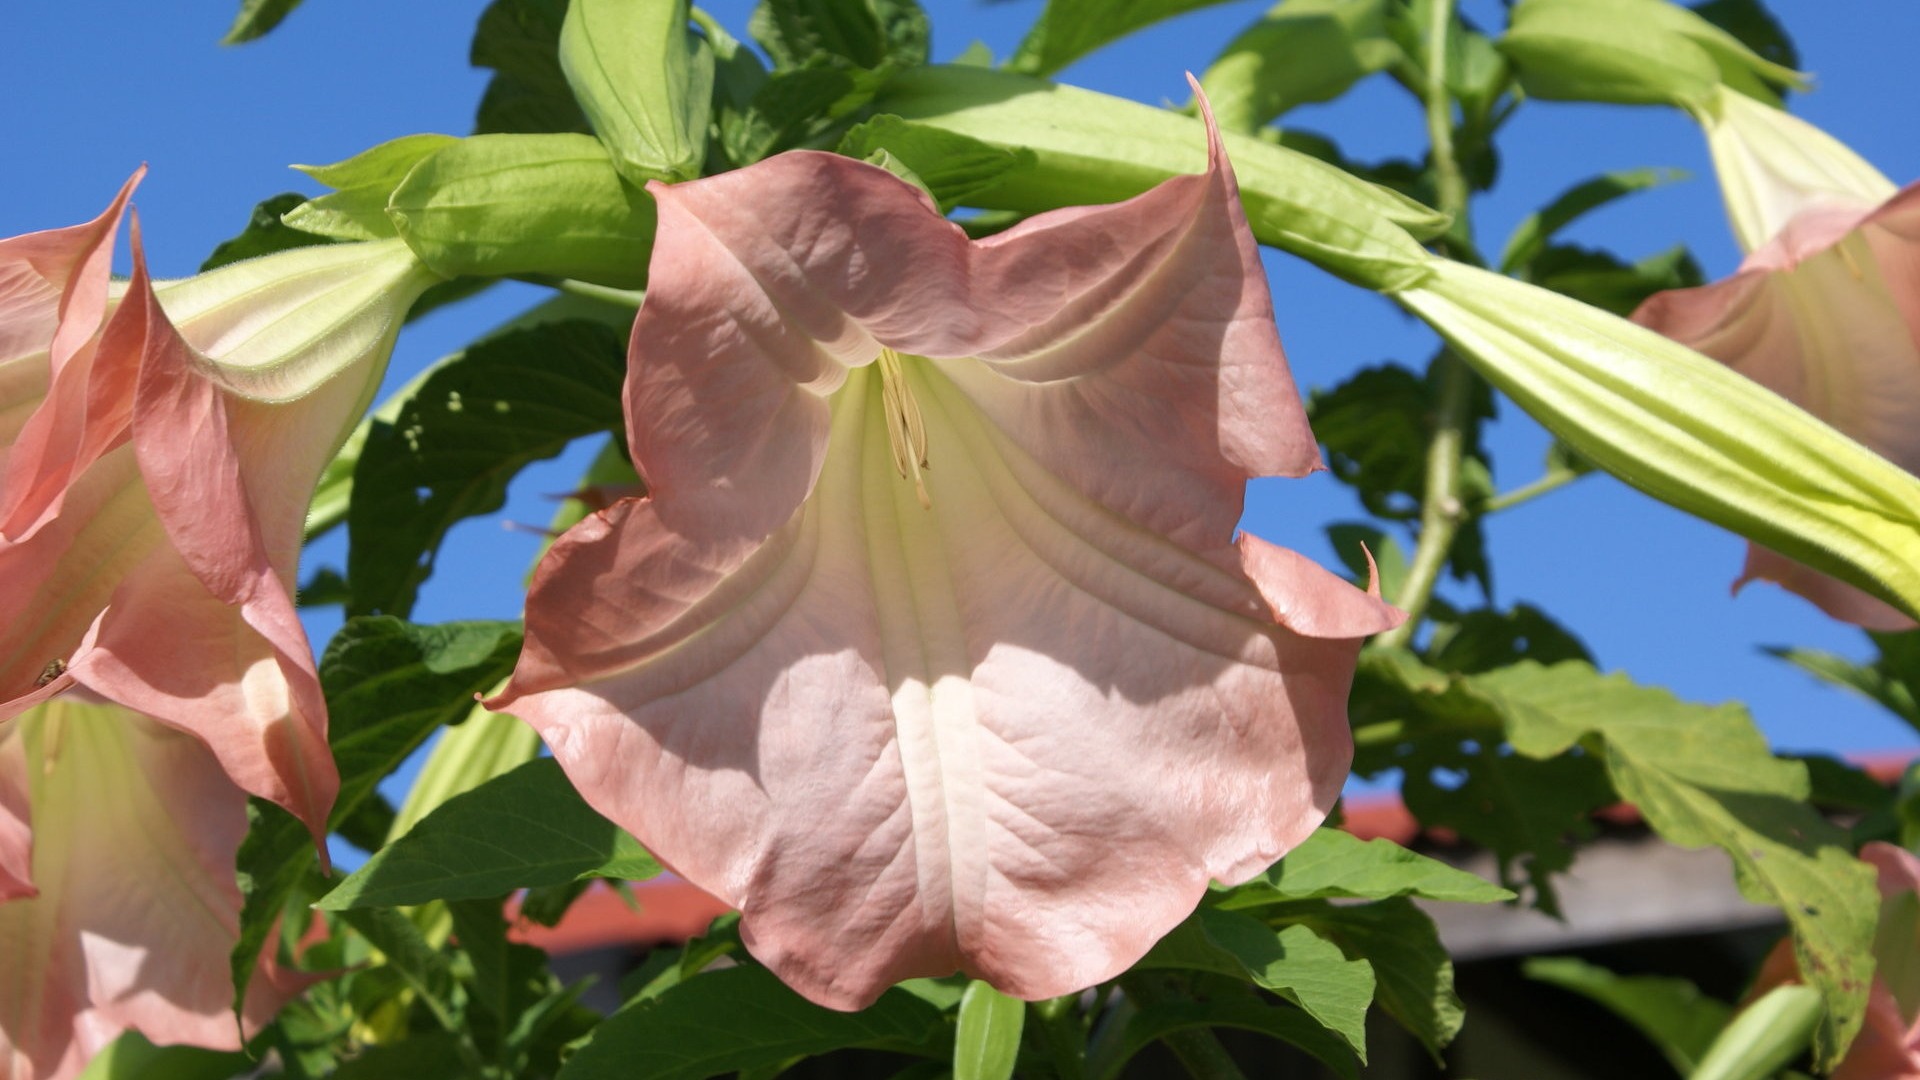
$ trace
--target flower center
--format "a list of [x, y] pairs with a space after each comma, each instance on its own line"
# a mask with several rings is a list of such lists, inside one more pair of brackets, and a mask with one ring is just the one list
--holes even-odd
[[899, 354], [891, 348], [882, 346], [877, 363], [881, 375], [882, 405], [886, 420], [894, 464], [901, 478], [911, 478], [921, 507], [930, 509], [931, 503], [922, 475], [928, 468], [926, 429], [920, 408], [906, 379]]

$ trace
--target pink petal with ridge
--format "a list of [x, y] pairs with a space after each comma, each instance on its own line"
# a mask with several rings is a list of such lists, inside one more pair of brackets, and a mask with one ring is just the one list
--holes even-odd
[[[493, 702], [536, 725], [585, 797], [693, 883], [743, 910], [742, 938], [784, 980], [822, 1004], [857, 1009], [899, 979], [963, 970], [1024, 998], [1063, 994], [1119, 974], [1192, 910], [1211, 880], [1244, 881], [1312, 832], [1336, 799], [1352, 754], [1344, 704], [1361, 639], [1398, 623], [1399, 612], [1295, 555], [1233, 533], [1247, 476], [1309, 472], [1319, 461], [1271, 322], [1270, 301], [1217, 139], [1205, 174], [1175, 179], [1128, 203], [1040, 216], [993, 240], [972, 244], [913, 189], [878, 169], [831, 155], [795, 153], [708, 180], [654, 189], [661, 213], [651, 290], [634, 331], [628, 387], [630, 444], [652, 497], [621, 502], [568, 531], [541, 564], [528, 602], [528, 642], [512, 684]], [[927, 506], [896, 471], [886, 399], [890, 377], [916, 400], [925, 425]], [[895, 377], [873, 363], [883, 346], [906, 354]]]

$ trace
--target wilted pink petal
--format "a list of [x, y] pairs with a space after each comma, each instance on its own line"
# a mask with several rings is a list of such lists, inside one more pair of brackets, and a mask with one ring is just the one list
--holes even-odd
[[661, 215], [649, 295], [634, 329], [627, 403], [631, 449], [651, 497], [618, 503], [569, 530], [540, 565], [528, 604], [526, 652], [499, 705], [535, 724], [583, 794], [691, 882], [743, 910], [742, 935], [756, 955], [809, 998], [840, 1008], [861, 1007], [898, 979], [963, 970], [1027, 999], [1063, 994], [1120, 973], [1192, 909], [1210, 880], [1244, 881], [1312, 831], [1337, 797], [1351, 754], [1344, 704], [1361, 639], [1400, 620], [1391, 607], [1292, 554], [1234, 533], [1248, 476], [1310, 472], [1319, 458], [1275, 334], [1264, 279], [1216, 138], [1206, 174], [1176, 178], [1127, 203], [1043, 215], [985, 242], [971, 242], [916, 190], [871, 165], [800, 152], [707, 180], [652, 188]]
[[[1759, 382], [1909, 471], [1920, 472], [1920, 187], [1914, 185], [1871, 212], [1819, 206], [1807, 210], [1746, 259], [1735, 276], [1711, 285], [1656, 294], [1634, 314], [1639, 322], [1724, 363]], [[1751, 546], [1741, 583], [1756, 577], [1774, 581], [1814, 602], [1830, 615], [1876, 630], [1909, 629], [1914, 621], [1881, 600], [1758, 546]]]
[[[37, 824], [32, 875], [39, 895], [0, 906], [0, 1080], [38, 1080], [75, 1075], [93, 1053], [128, 1027], [141, 1030], [155, 1042], [238, 1048], [227, 957], [236, 935], [240, 896], [233, 877], [233, 854], [246, 830], [245, 793], [235, 786], [200, 741], [130, 711], [68, 693], [0, 729], [0, 776], [25, 777]], [[248, 1024], [262, 1024], [299, 984], [268, 969], [248, 990]]]

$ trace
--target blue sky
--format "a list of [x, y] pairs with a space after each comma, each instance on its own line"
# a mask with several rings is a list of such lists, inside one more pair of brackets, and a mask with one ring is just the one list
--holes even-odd
[[[151, 259], [161, 276], [189, 274], [215, 243], [239, 230], [254, 202], [280, 191], [317, 189], [287, 164], [331, 162], [403, 133], [467, 131], [486, 76], [465, 62], [478, 0], [310, 0], [268, 39], [241, 48], [218, 47], [232, 8], [220, 0], [184, 5], [72, 0], [56, 4], [0, 4], [0, 31], [19, 102], [0, 119], [0, 236], [68, 224], [94, 216], [131, 169], [145, 161], [152, 169], [137, 198]], [[1498, 602], [1541, 605], [1584, 637], [1602, 664], [1700, 701], [1743, 699], [1782, 749], [1912, 749], [1917, 740], [1903, 724], [1758, 652], [1760, 644], [1795, 644], [1866, 656], [1864, 637], [1766, 585], [1728, 596], [1743, 555], [1741, 540], [1650, 501], [1609, 478], [1595, 477], [1487, 522]], [[1694, 175], [1584, 220], [1571, 238], [1638, 258], [1686, 241], [1715, 277], [1738, 263], [1697, 128], [1671, 110], [1530, 104], [1509, 129], [1500, 184], [1473, 207], [1484, 246], [1496, 250], [1514, 224], [1560, 189], [1599, 172], [1649, 165], [1683, 168]], [[1900, 184], [1920, 176], [1920, 113], [1913, 108], [1911, 43], [1920, 39], [1920, 6], [1899, 0], [1776, 2], [1819, 86], [1793, 109], [1848, 142]], [[1432, 336], [1389, 304], [1283, 255], [1267, 258], [1281, 331], [1302, 388], [1329, 387], [1357, 368], [1392, 358], [1418, 365], [1432, 352]], [[504, 515], [456, 528], [415, 613], [420, 620], [515, 616], [537, 537], [501, 528], [501, 518], [543, 523], [552, 511], [543, 494], [569, 490], [585, 458], [575, 453], [525, 476]], [[1231, 3], [1181, 18], [1096, 54], [1063, 74], [1067, 81], [1148, 101], [1185, 100], [1184, 70], [1200, 70], [1266, 2]], [[1397, 87], [1378, 77], [1337, 103], [1291, 113], [1290, 124], [1334, 135], [1353, 157], [1419, 156], [1424, 139], [1418, 109]], [[1245, 525], [1249, 530], [1334, 565], [1324, 526], [1365, 516], [1346, 489], [1326, 476], [1254, 484]], [[539, 289], [513, 285], [419, 321], [400, 338], [389, 385], [539, 297]], [[1040, 9], [1036, 0], [978, 2], [931, 2], [937, 58], [951, 57], [977, 38], [1004, 56]], [[1487, 438], [1501, 489], [1538, 476], [1546, 436], [1511, 406]], [[710, 10], [742, 37], [750, 4], [731, 0]], [[1498, 3], [1467, 0], [1468, 13], [1498, 22]], [[344, 547], [336, 537], [313, 556], [338, 565]]]

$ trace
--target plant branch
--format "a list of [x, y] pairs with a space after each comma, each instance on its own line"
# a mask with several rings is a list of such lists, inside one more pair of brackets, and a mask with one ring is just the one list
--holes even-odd
[[1553, 469], [1534, 481], [1515, 489], [1491, 497], [1478, 507], [1478, 512], [1483, 515], [1495, 513], [1515, 507], [1566, 485], [1586, 474], [1573, 469]]

